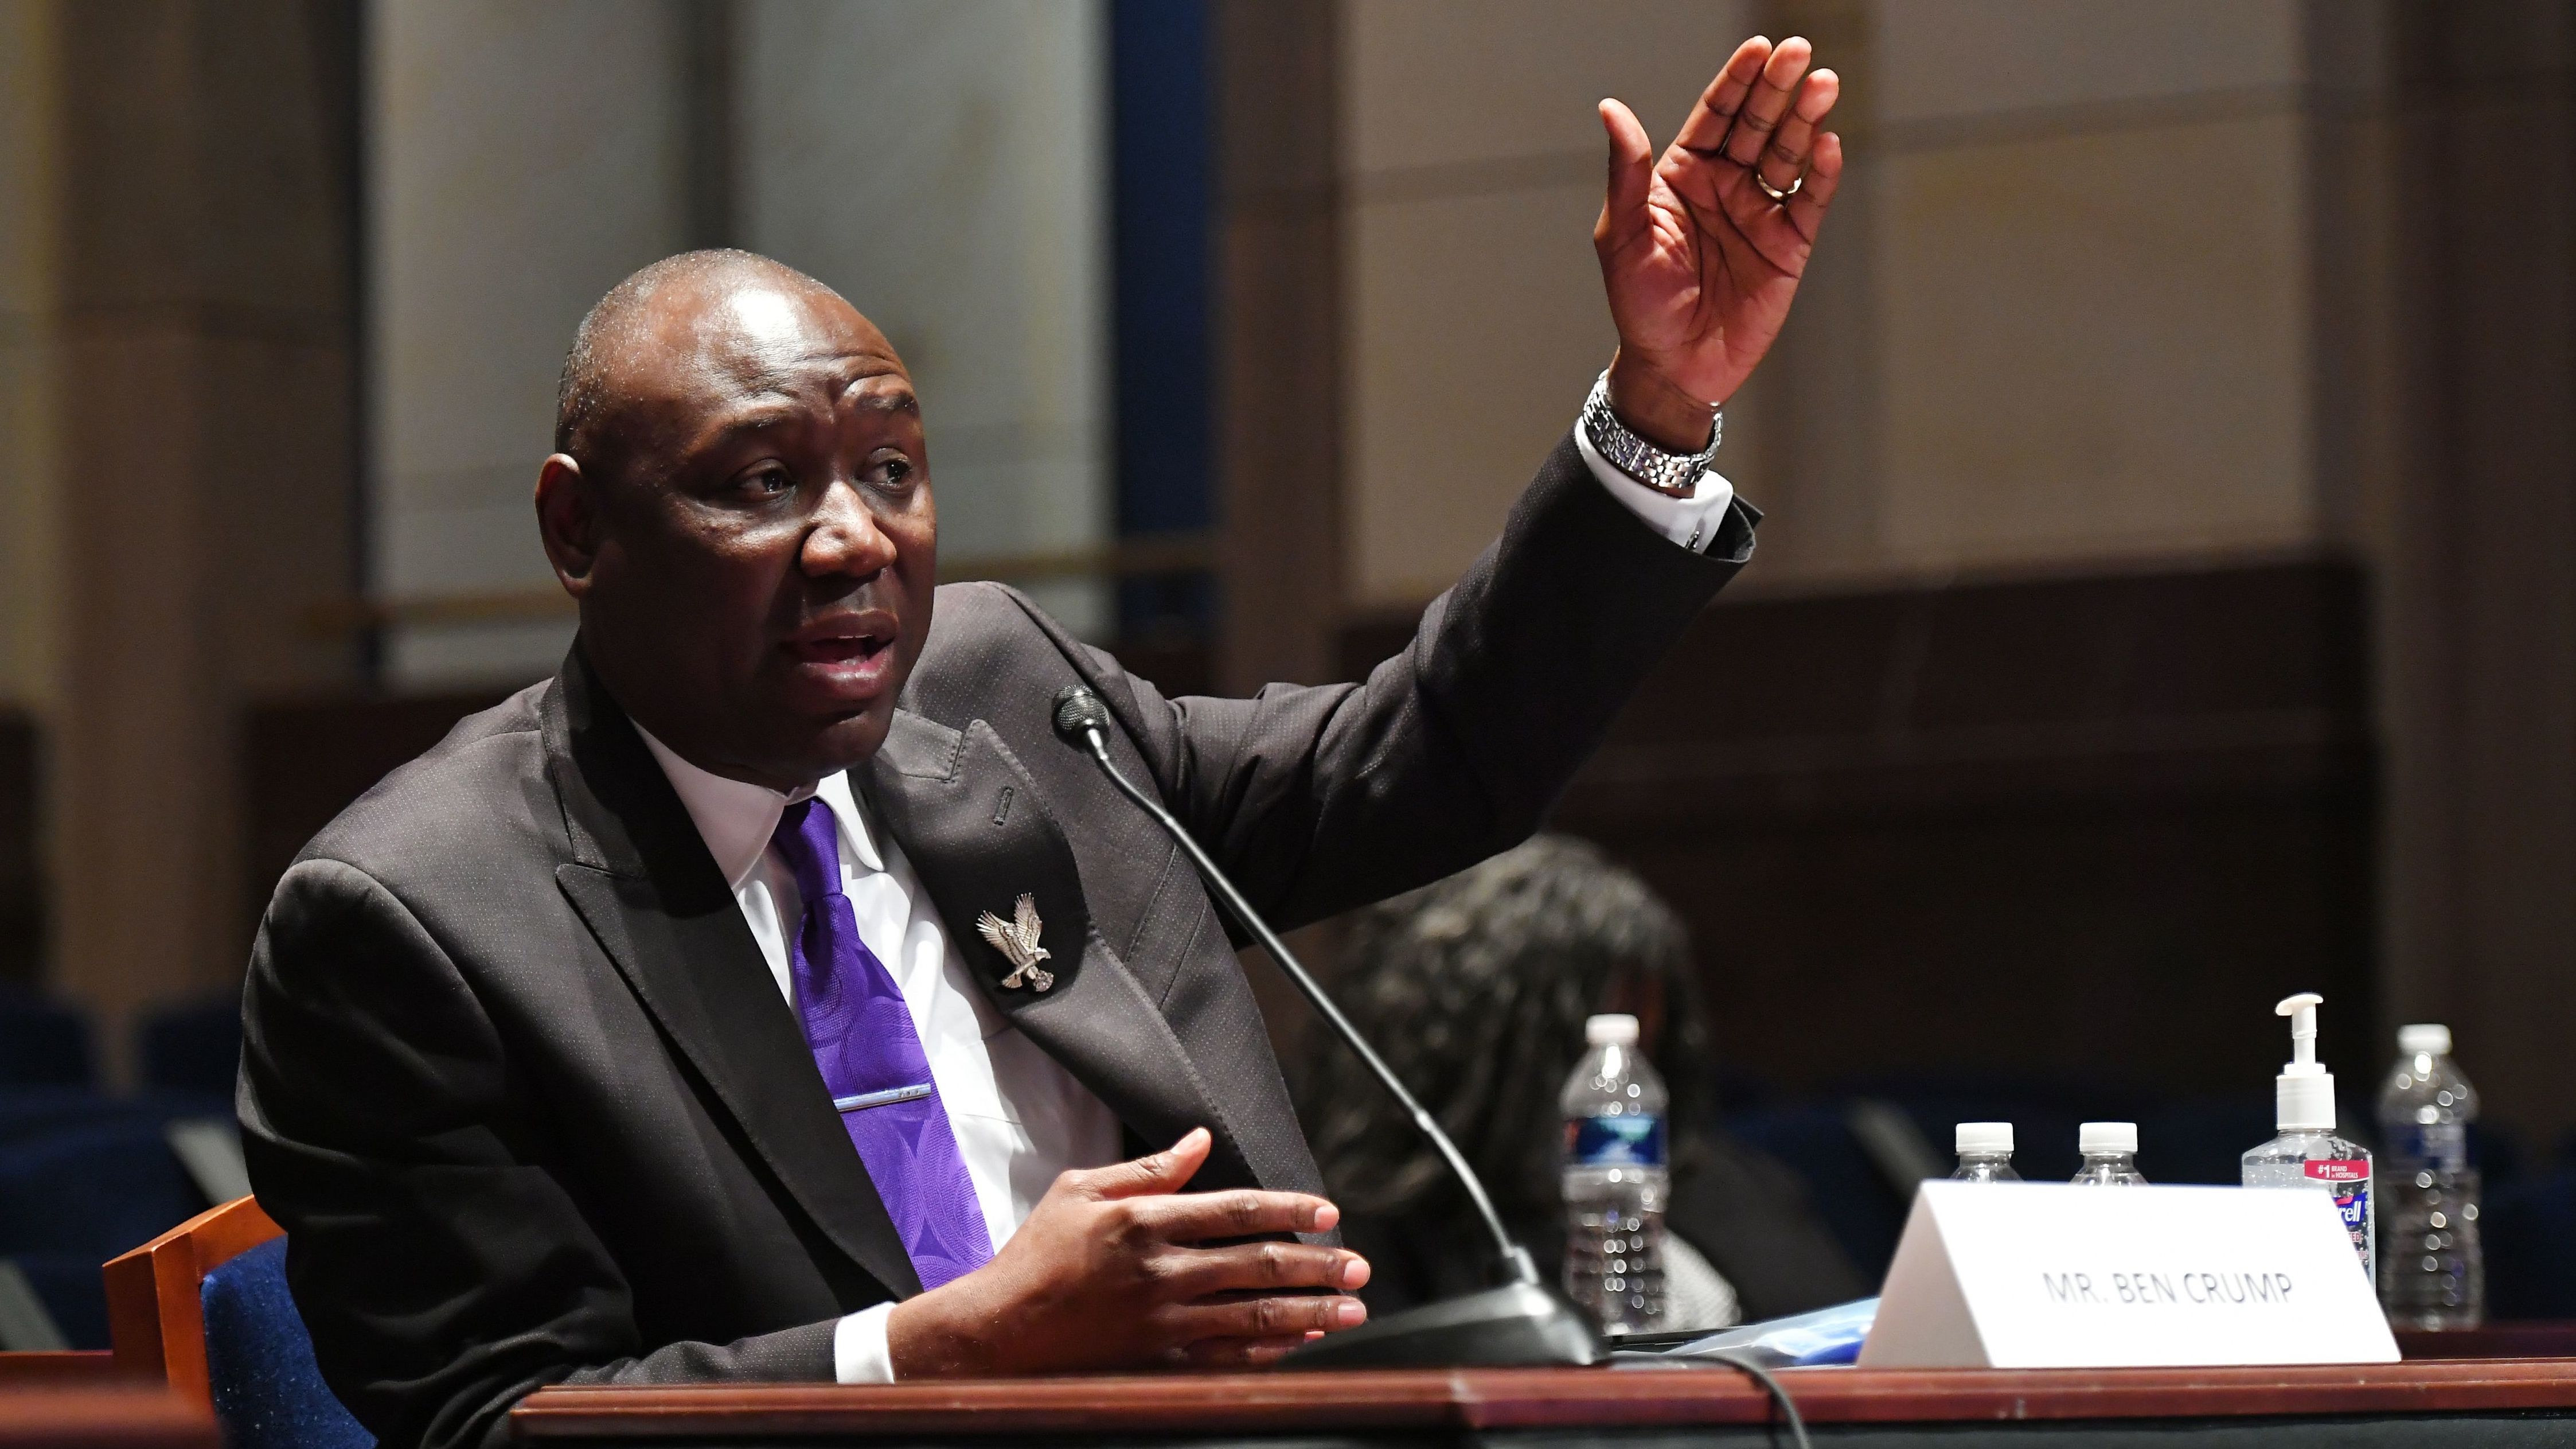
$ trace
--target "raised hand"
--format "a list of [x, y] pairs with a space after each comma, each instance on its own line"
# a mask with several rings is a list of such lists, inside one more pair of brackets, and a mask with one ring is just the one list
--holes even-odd
[[1226, 1242], [1260, 1235], [1329, 1230], [1339, 1218], [1334, 1205], [1312, 1195], [1251, 1190], [1180, 1194], [1210, 1151], [1209, 1135], [1200, 1128], [1168, 1150], [1115, 1166], [1062, 1174], [1015, 1234], [986, 1266], [898, 1305], [887, 1321], [888, 1348], [898, 1379], [1060, 1372], [1175, 1364], [1208, 1365], [1266, 1363], [1316, 1334], [1362, 1323], [1366, 1310], [1344, 1292], [1366, 1284], [1369, 1265], [1355, 1253], [1290, 1241]]
[[1607, 197], [1595, 229], [1595, 244], [1620, 345], [1610, 381], [1610, 404], [1629, 427], [1670, 450], [1688, 453], [1706, 446], [1710, 409], [1731, 397], [1777, 337], [1842, 172], [1840, 138], [1817, 129], [1838, 97], [1839, 82], [1832, 70], [1810, 70], [1811, 45], [1795, 36], [1776, 45], [1758, 36], [1743, 43], [1704, 92], [1670, 146], [1656, 159], [1638, 118], [1619, 100], [1603, 100], [1599, 110], [1610, 143]]

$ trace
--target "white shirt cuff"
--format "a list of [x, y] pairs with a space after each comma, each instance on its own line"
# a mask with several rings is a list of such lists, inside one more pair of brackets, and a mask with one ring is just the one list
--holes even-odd
[[1572, 431], [1579, 451], [1593, 475], [1617, 499], [1650, 528], [1681, 546], [1700, 553], [1712, 542], [1734, 497], [1731, 483], [1712, 468], [1702, 473], [1690, 497], [1677, 497], [1645, 485], [1623, 473], [1600, 453], [1579, 421]]
[[889, 1301], [845, 1316], [836, 1323], [834, 1338], [835, 1380], [842, 1384], [891, 1384], [895, 1381], [887, 1335], [887, 1323], [894, 1304]]

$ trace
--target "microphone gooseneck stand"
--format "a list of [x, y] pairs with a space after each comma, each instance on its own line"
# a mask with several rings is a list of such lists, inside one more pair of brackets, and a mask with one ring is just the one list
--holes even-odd
[[1299, 1368], [1585, 1365], [1606, 1360], [1599, 1336], [1569, 1305], [1542, 1286], [1532, 1258], [1503, 1225], [1487, 1191], [1456, 1146], [1181, 823], [1156, 799], [1128, 780], [1109, 758], [1106, 741], [1112, 718], [1105, 704], [1087, 687], [1074, 684], [1055, 696], [1054, 727], [1063, 739], [1088, 753], [1119, 791], [1157, 822], [1190, 859], [1223, 908], [1270, 954], [1275, 963], [1409, 1116], [1467, 1192], [1512, 1281], [1498, 1287], [1376, 1319], [1356, 1329], [1334, 1333], [1291, 1352], [1281, 1366]]

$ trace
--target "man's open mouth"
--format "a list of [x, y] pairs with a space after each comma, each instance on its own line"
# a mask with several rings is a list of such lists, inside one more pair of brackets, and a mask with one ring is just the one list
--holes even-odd
[[824, 663], [856, 662], [873, 658], [892, 643], [891, 638], [869, 635], [844, 636], [836, 635], [813, 639], [791, 641], [786, 648], [801, 661]]

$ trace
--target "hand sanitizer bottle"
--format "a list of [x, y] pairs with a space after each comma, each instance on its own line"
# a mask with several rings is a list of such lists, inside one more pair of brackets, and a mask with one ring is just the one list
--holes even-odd
[[2375, 1227], [2372, 1211], [2372, 1163], [2368, 1149], [2335, 1135], [2336, 1117], [2332, 1077], [2316, 1059], [2316, 1009], [2323, 999], [2315, 993], [2300, 993], [2277, 1003], [2276, 1014], [2292, 1019], [2293, 1058], [2276, 1078], [2276, 1137], [2242, 1155], [2242, 1184], [2249, 1188], [2304, 1188], [2332, 1193], [2364, 1272], [2375, 1283]]

